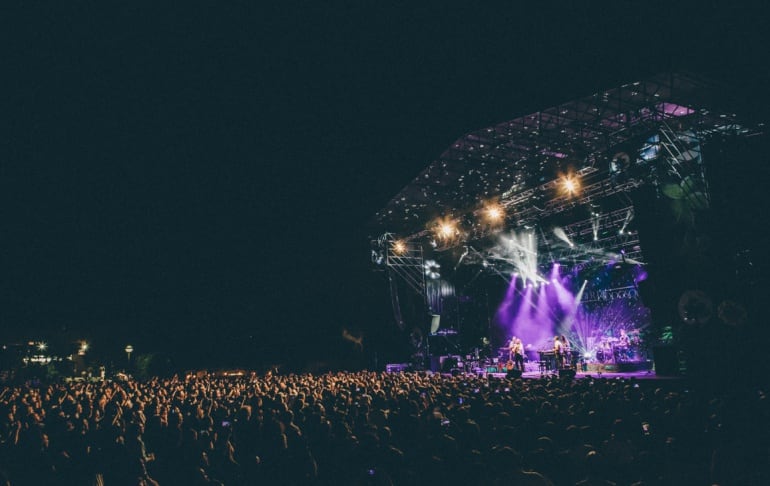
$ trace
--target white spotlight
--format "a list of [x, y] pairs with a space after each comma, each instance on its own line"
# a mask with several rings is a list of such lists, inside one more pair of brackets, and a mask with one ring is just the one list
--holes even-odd
[[440, 278], [440, 265], [434, 260], [427, 260], [424, 264], [425, 275], [430, 278], [434, 280]]

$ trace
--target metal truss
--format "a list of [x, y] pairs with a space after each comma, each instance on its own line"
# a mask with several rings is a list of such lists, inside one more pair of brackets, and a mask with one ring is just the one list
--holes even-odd
[[[709, 195], [698, 147], [711, 137], [726, 133], [748, 135], [754, 130], [741, 126], [736, 115], [724, 109], [715, 94], [726, 90], [695, 75], [668, 73], [608, 90], [466, 134], [455, 142], [375, 215], [374, 225], [397, 233], [419, 254], [387, 255], [388, 265], [415, 289], [424, 293], [424, 274], [421, 247], [429, 242], [438, 252], [472, 243], [481, 249], [485, 237], [503, 229], [539, 226], [548, 218], [571, 217], [579, 220], [562, 226], [576, 245], [569, 248], [550, 238], [543, 238], [541, 255], [578, 261], [592, 258], [598, 251], [622, 253], [627, 259], [643, 261], [638, 238], [634, 230], [620, 232], [633, 216], [633, 204], [625, 194], [645, 184], [675, 189], [691, 203], [707, 208]], [[459, 222], [457, 237], [443, 240], [433, 237], [430, 230], [439, 215]], [[506, 209], [505, 223], [492, 228], [482, 222], [483, 204], [494, 200]], [[609, 208], [598, 219], [600, 232], [596, 233], [597, 218], [582, 219], [578, 207], [604, 204]], [[571, 195], [562, 191], [560, 176], [568, 173], [579, 179], [582, 188]], [[654, 138], [657, 150], [655, 158], [640, 158], [639, 149]], [[612, 161], [622, 153], [628, 162], [622, 173], [613, 172]]]
[[706, 177], [700, 153], [700, 139], [693, 134], [676, 133], [667, 123], [662, 122], [659, 130], [660, 134], [660, 145], [663, 149], [663, 159], [667, 162], [668, 174], [674, 176], [682, 191], [684, 196], [701, 207], [708, 207], [710, 202], [710, 196]]
[[598, 289], [584, 292], [581, 303], [604, 302], [608, 302], [620, 299], [629, 300], [638, 297], [638, 289], [633, 286], [625, 286], [627, 287], [622, 287], [610, 289]]
[[378, 246], [384, 257], [384, 262], [385, 266], [402, 280], [413, 290], [420, 295], [425, 295], [425, 264], [421, 245], [407, 242], [403, 242], [403, 248], [400, 252], [396, 250], [396, 239], [392, 233], [386, 233], [378, 239]]
[[663, 122], [671, 124], [677, 131], [690, 130], [705, 136], [741, 129], [734, 114], [725, 111], [719, 112], [714, 98], [715, 85], [692, 75], [676, 74], [663, 74], [650, 79], [628, 84], [467, 134], [455, 142], [383, 208], [376, 214], [374, 224], [405, 235], [422, 230], [432, 217], [470, 210], [484, 200], [494, 198], [521, 200], [527, 198], [527, 192], [554, 179], [555, 172], [566, 171], [569, 166], [581, 171], [590, 166], [601, 171], [600, 164], [626, 143], [657, 132]]

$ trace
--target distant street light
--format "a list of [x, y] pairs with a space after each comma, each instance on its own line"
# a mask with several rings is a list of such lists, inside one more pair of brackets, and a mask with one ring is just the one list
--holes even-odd
[[129, 344], [125, 347], [125, 351], [127, 354], [128, 361], [130, 362], [131, 353], [134, 351], [133, 346]]

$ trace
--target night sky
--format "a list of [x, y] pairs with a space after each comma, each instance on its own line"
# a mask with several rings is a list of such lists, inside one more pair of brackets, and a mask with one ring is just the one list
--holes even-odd
[[3, 61], [0, 148], [0, 321], [2, 341], [88, 339], [107, 356], [131, 342], [137, 350], [165, 351], [184, 364], [251, 364], [266, 356], [274, 360], [329, 359], [344, 348], [339, 335], [343, 326], [364, 334], [373, 348], [393, 330], [384, 276], [371, 272], [367, 226], [376, 211], [462, 134], [670, 69], [695, 71], [729, 84], [748, 108], [756, 107], [755, 91], [767, 100], [767, 15], [709, 0], [685, 7], [662, 2], [610, 2], [562, 2], [570, 6], [529, 8], [456, 2], [418, 6], [410, 2], [348, 2], [345, 7], [316, 4], [289, 7], [280, 2], [182, 2], [178, 8], [154, 5], [55, 2], [4, 8]]

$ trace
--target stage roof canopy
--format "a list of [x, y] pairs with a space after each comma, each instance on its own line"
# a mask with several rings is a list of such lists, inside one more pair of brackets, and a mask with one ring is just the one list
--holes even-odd
[[564, 209], [565, 202], [546, 189], [553, 187], [560, 176], [571, 173], [582, 176], [584, 187], [594, 183], [597, 193], [585, 195], [582, 204], [607, 194], [609, 186], [599, 183], [610, 178], [611, 163], [628, 164], [628, 157], [618, 159], [618, 154], [638, 152], [638, 147], [663, 126], [673, 134], [690, 133], [701, 139], [715, 134], [748, 130], [739, 124], [735, 114], [720, 108], [720, 98], [725, 90], [714, 83], [692, 74], [666, 73], [611, 89], [466, 134], [456, 141], [376, 214], [373, 223], [375, 234], [393, 233], [409, 239], [426, 234], [431, 224], [439, 217], [458, 217], [478, 210], [485, 202], [496, 201], [508, 209], [508, 226], [519, 227]]

